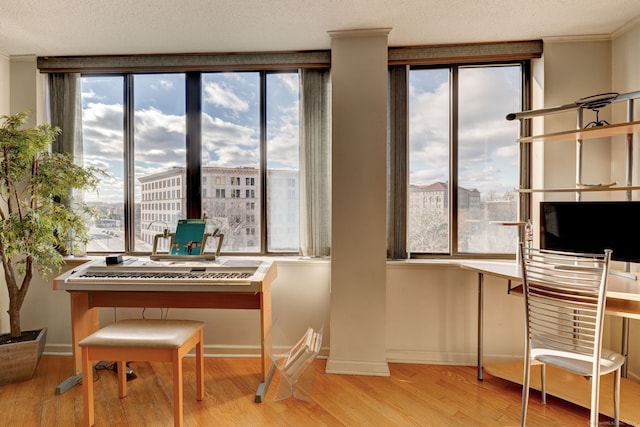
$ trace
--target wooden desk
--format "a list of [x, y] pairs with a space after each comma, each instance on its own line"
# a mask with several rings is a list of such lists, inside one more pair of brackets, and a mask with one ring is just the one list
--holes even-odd
[[[236, 259], [215, 261], [222, 269], [253, 268], [253, 276], [245, 283], [236, 285], [232, 282], [226, 283], [222, 281], [218, 284], [178, 283], [168, 284], [142, 283], [138, 280], [125, 281], [104, 279], [99, 283], [79, 283], [66, 280], [72, 275], [89, 266], [92, 262], [85, 264], [54, 279], [53, 289], [64, 290], [70, 293], [71, 305], [72, 338], [75, 376], [70, 378], [58, 387], [57, 393], [74, 386], [81, 377], [81, 354], [78, 342], [99, 328], [99, 307], [111, 307], [184, 308], [256, 309], [260, 311], [262, 377], [255, 396], [255, 402], [262, 402], [270, 381], [273, 371], [264, 343], [271, 332], [271, 285], [277, 275], [276, 264], [270, 261], [259, 261]], [[118, 266], [110, 267], [117, 271]]]
[[[477, 376], [478, 380], [483, 380], [483, 308], [484, 278], [485, 274], [509, 280], [509, 290], [521, 294], [521, 288], [511, 286], [511, 281], [521, 284], [521, 274], [519, 266], [513, 262], [470, 261], [459, 264], [464, 269], [473, 271], [478, 274], [478, 321]], [[628, 318], [640, 319], [640, 280], [635, 280], [624, 274], [620, 275], [615, 272], [610, 272], [608, 280], [606, 314]], [[583, 377], [566, 373], [560, 375], [550, 374], [555, 370], [548, 370], [547, 393], [584, 407], [589, 407], [590, 387]], [[634, 424], [640, 420], [640, 408], [636, 403], [640, 393], [640, 385], [633, 381], [622, 378], [621, 389], [621, 395], [626, 397], [621, 398], [621, 421]], [[522, 385], [523, 363], [498, 363], [487, 366], [487, 370], [493, 375]], [[609, 393], [601, 393], [600, 412], [613, 418], [613, 403]], [[540, 390], [538, 379], [539, 375], [531, 373], [532, 388]], [[609, 388], [610, 381], [603, 378], [600, 389]], [[628, 340], [627, 336], [623, 333], [623, 340]], [[623, 348], [626, 348], [626, 342], [623, 342]], [[559, 378], [555, 382], [552, 378]]]

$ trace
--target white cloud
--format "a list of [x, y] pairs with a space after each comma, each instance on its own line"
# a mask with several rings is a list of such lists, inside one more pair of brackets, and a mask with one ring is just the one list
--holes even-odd
[[512, 144], [512, 146], [507, 146], [498, 148], [495, 152], [494, 154], [499, 157], [506, 158], [513, 158], [518, 156], [518, 145], [516, 144]]
[[284, 73], [282, 74], [278, 74], [277, 77], [282, 84], [282, 86], [286, 88], [290, 93], [297, 94], [299, 90], [299, 79], [298, 74], [290, 73]]
[[100, 97], [98, 97], [94, 90], [88, 90], [90, 91], [86, 91], [82, 92], [81, 97], [86, 101], [96, 100], [100, 100]]
[[259, 164], [259, 148], [258, 129], [227, 122], [219, 118], [203, 114], [202, 117], [202, 134], [203, 154], [204, 158], [203, 165], [207, 166], [236, 167], [240, 166], [257, 167]]
[[409, 136], [411, 144], [410, 163], [410, 183], [415, 184], [429, 184], [439, 181], [448, 181], [449, 144], [448, 83], [443, 83], [433, 91], [422, 91], [422, 88], [412, 86], [410, 91], [411, 95], [410, 106], [410, 121]]
[[93, 156], [107, 162], [116, 161], [122, 161], [123, 145], [123, 135], [122, 131], [123, 115], [123, 110], [121, 105], [110, 105], [98, 103], [89, 103], [83, 111], [83, 128], [84, 152], [85, 158]]
[[143, 110], [138, 110], [135, 114], [135, 157], [137, 161], [143, 161], [149, 163], [159, 163], [163, 169], [178, 166], [184, 166], [186, 160], [184, 155], [186, 142], [186, 120], [184, 115], [169, 115], [155, 108], [150, 108]]
[[161, 89], [173, 89], [174, 87], [174, 85], [172, 81], [161, 79], [159, 83]]
[[233, 92], [233, 90], [227, 84], [220, 82], [210, 82], [205, 84], [204, 89], [204, 101], [211, 104], [238, 112], [245, 112], [249, 110], [249, 104], [244, 100]]

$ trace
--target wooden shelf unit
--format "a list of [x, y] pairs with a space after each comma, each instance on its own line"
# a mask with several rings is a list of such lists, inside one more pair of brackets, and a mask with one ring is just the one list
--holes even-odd
[[[631, 318], [640, 320], [640, 301], [617, 299], [613, 297], [607, 297], [605, 312], [608, 315], [618, 316], [626, 318]], [[516, 296], [522, 296], [523, 293], [522, 284], [514, 287], [509, 288], [509, 293]]]
[[601, 138], [635, 133], [640, 131], [640, 121], [634, 121], [632, 122], [627, 122], [583, 129], [558, 132], [519, 138], [518, 141], [522, 143], [541, 142], [547, 142], [568, 141], [574, 139], [579, 139], [583, 140]]
[[640, 186], [589, 186], [585, 187], [577, 187], [573, 188], [569, 187], [565, 188], [557, 188], [535, 189], [519, 189], [518, 192], [521, 193], [540, 193], [544, 192], [549, 193], [555, 192], [556, 193], [567, 192], [571, 193], [594, 192], [617, 191], [627, 191], [640, 190]]
[[[520, 112], [507, 115], [507, 120], [519, 120], [523, 122], [530, 119], [560, 112], [577, 111], [577, 129], [530, 136], [521, 135], [517, 142], [524, 144], [539, 142], [575, 141], [577, 146], [576, 165], [576, 182], [581, 183], [582, 160], [582, 141], [591, 139], [606, 138], [621, 135], [627, 135], [627, 142], [633, 142], [634, 134], [640, 132], [640, 121], [633, 121], [633, 102], [640, 97], [640, 91], [619, 94], [610, 102], [615, 103], [623, 101], [627, 102], [627, 122], [580, 128], [582, 124], [582, 112], [588, 107], [579, 105], [578, 102], [560, 106]], [[588, 192], [619, 191], [629, 191], [640, 190], [640, 185], [631, 185], [632, 153], [632, 144], [627, 144], [627, 150], [626, 154], [628, 167], [625, 185], [606, 184], [600, 185], [578, 185], [568, 188], [519, 188], [518, 193], [559, 193], [566, 192], [575, 193], [578, 201], [581, 193]], [[592, 109], [595, 111], [604, 105], [604, 104]], [[600, 95], [596, 95], [588, 98], [594, 98]], [[527, 127], [521, 126], [522, 131]], [[632, 198], [628, 194], [627, 199]]]

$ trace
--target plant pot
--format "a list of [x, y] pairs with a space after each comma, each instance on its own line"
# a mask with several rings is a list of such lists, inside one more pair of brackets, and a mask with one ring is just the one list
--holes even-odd
[[36, 331], [23, 331], [23, 335], [28, 333], [33, 332], [34, 337], [29, 340], [0, 344], [0, 385], [29, 380], [33, 377], [37, 364], [43, 352], [46, 341], [47, 327]]

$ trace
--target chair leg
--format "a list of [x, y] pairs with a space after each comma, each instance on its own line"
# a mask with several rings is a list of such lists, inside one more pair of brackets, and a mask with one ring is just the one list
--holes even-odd
[[126, 397], [127, 391], [127, 383], [126, 372], [127, 368], [126, 365], [126, 361], [117, 361], [117, 367], [118, 387], [119, 397], [121, 398]]
[[85, 426], [90, 426], [94, 425], [94, 404], [93, 381], [93, 367], [89, 359], [89, 349], [83, 346], [82, 351], [82, 370], [83, 374], [82, 385], [83, 394], [84, 414], [84, 422]]
[[530, 357], [525, 356], [523, 381], [522, 396], [521, 419], [520, 427], [524, 427], [526, 424], [526, 418], [528, 405], [529, 395], [530, 370], [531, 362]]
[[618, 368], [614, 373], [614, 423], [615, 427], [619, 427], [620, 409], [620, 392], [621, 372], [621, 368]]
[[178, 427], [182, 427], [183, 423], [183, 392], [182, 359], [178, 353], [178, 349], [174, 350], [173, 363], [173, 374], [174, 420], [174, 426]]
[[600, 379], [600, 375], [591, 378], [591, 393], [590, 416], [590, 427], [597, 427], [599, 424], [599, 393]]
[[544, 404], [548, 403], [546, 401], [546, 364], [543, 363], [540, 365], [541, 369], [541, 395], [542, 403]]
[[204, 362], [203, 337], [203, 333], [202, 328], [199, 333], [199, 339], [196, 345], [196, 369], [197, 391], [197, 400], [200, 401], [204, 399]]

